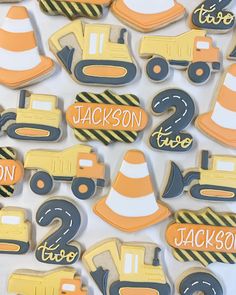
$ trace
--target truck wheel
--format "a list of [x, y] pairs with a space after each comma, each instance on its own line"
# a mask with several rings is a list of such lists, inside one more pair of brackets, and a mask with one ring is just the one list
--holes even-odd
[[33, 192], [39, 195], [45, 195], [49, 193], [52, 189], [53, 185], [53, 180], [51, 176], [46, 172], [42, 171], [39, 171], [33, 175], [30, 181], [30, 187]]
[[191, 81], [196, 84], [201, 84], [205, 82], [209, 79], [211, 74], [211, 70], [208, 64], [203, 62], [195, 62], [197, 63], [192, 63], [188, 68], [188, 76], [190, 80]]
[[89, 178], [79, 177], [80, 178], [75, 178], [72, 183], [71, 188], [74, 195], [79, 199], [84, 200], [88, 199], [94, 195], [96, 190], [96, 186], [95, 181]]
[[161, 82], [165, 80], [168, 77], [169, 73], [169, 66], [168, 62], [164, 59], [159, 57], [155, 57], [151, 59], [150, 59], [147, 64], [146, 69], [147, 74], [150, 79], [157, 82]]

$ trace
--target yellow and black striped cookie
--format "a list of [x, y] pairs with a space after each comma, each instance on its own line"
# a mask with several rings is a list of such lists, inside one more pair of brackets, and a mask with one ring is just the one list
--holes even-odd
[[103, 16], [105, 7], [109, 6], [111, 0], [39, 0], [39, 3], [41, 10], [50, 15], [62, 15], [69, 18], [69, 19], [73, 20], [79, 17], [84, 17], [96, 19], [101, 17]]
[[148, 114], [140, 107], [140, 103], [138, 97], [132, 94], [118, 95], [107, 89], [104, 93], [98, 94], [83, 92], [77, 95], [75, 103], [69, 107], [66, 113], [66, 118], [68, 123], [74, 130], [75, 135], [79, 140], [83, 142], [85, 141], [96, 140], [100, 141], [106, 145], [110, 144], [112, 142], [122, 142], [131, 143], [135, 141], [138, 135], [138, 131], [142, 130], [146, 127], [148, 120]]

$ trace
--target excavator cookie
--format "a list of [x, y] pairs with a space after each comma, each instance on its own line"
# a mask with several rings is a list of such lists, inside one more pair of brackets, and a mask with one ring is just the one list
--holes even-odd
[[126, 29], [118, 26], [103, 24], [85, 24], [78, 20], [76, 20], [65, 26], [51, 36], [49, 40], [49, 47], [61, 64], [75, 81], [79, 83], [86, 84], [116, 86], [125, 85], [133, 81], [137, 74], [137, 68], [128, 46], [128, 33]]
[[173, 162], [171, 162], [171, 169], [169, 179], [166, 187], [162, 197], [165, 198], [172, 198], [177, 196], [183, 193], [184, 189], [190, 186], [189, 190], [189, 194], [193, 197], [197, 199], [211, 201], [223, 201], [221, 202], [230, 201], [236, 201], [236, 157], [230, 156], [213, 156], [211, 160], [211, 168], [209, 168], [209, 151], [202, 151], [201, 168], [197, 169], [190, 169], [183, 173], [182, 173], [177, 165]]
[[230, 213], [215, 213], [211, 208], [207, 208], [200, 211], [181, 210], [176, 212], [175, 217], [175, 222], [169, 225], [166, 231], [166, 240], [170, 247], [172, 247], [174, 257], [180, 262], [193, 261], [197, 261], [206, 266], [213, 263], [218, 262], [229, 264], [236, 264], [236, 214]]
[[120, 169], [108, 195], [97, 202], [94, 207], [94, 212], [101, 218], [108, 223], [122, 231], [129, 232], [134, 232], [148, 227], [164, 220], [168, 218], [171, 213], [169, 209], [163, 204], [157, 201], [147, 163], [143, 152], [138, 150], [129, 150], [125, 155]]
[[26, 220], [26, 212], [24, 209], [13, 207], [7, 207], [0, 209], [0, 254], [24, 254], [29, 251], [31, 240], [31, 223]]
[[22, 180], [24, 173], [24, 168], [21, 162], [17, 160], [16, 159], [16, 151], [13, 149], [9, 147], [0, 147], [0, 196], [5, 198], [10, 197], [13, 195], [14, 191], [15, 190], [14, 185], [18, 183]]
[[135, 29], [142, 32], [149, 32], [166, 26], [184, 17], [185, 13], [185, 8], [175, 0], [137, 0], [114, 0], [111, 7], [114, 14], [125, 23], [129, 25]]
[[149, 59], [146, 65], [146, 72], [148, 77], [155, 82], [161, 82], [167, 79], [170, 73], [170, 66], [179, 69], [187, 69], [187, 76], [192, 83], [199, 85], [207, 82], [211, 76], [211, 72], [219, 71], [221, 67], [220, 56], [220, 52], [219, 48], [213, 46], [213, 42], [212, 38], [206, 36], [206, 31], [200, 30], [192, 30], [178, 36], [144, 36], [141, 41], [139, 53], [142, 58], [147, 58]]
[[185, 274], [183, 274], [183, 278], [178, 285], [177, 290], [178, 290], [178, 294], [183, 295], [205, 294], [208, 295], [222, 295], [224, 294], [222, 286], [219, 281], [212, 273], [207, 270], [203, 269], [191, 269]]
[[140, 106], [139, 100], [137, 96], [131, 94], [123, 95], [118, 95], [109, 90], [107, 90], [101, 94], [97, 94], [86, 92], [82, 92], [77, 95], [75, 103], [69, 107], [66, 113], [66, 118], [67, 122], [74, 131], [75, 136], [81, 141], [97, 140], [107, 145], [113, 142], [122, 142], [131, 143], [135, 141], [138, 136], [138, 131], [142, 130], [146, 127], [148, 120], [148, 115]]
[[50, 15], [62, 15], [70, 19], [71, 20], [73, 20], [79, 17], [85, 17], [95, 19], [102, 17], [107, 6], [109, 6], [112, 0], [38, 0], [39, 2], [40, 7], [42, 11]]
[[25, 90], [21, 90], [20, 94], [19, 105], [17, 109], [10, 109], [3, 112], [0, 116], [0, 130], [6, 132], [9, 137], [16, 139], [24, 140], [45, 141], [56, 141], [60, 138], [61, 134], [61, 130], [60, 128], [62, 116], [61, 111], [57, 107], [57, 96], [47, 95], [32, 94]]
[[[54, 228], [50, 232], [46, 238], [37, 245], [35, 253], [36, 259], [41, 262], [49, 264], [70, 265], [74, 263], [79, 259], [81, 252], [80, 246], [76, 241], [71, 241], [77, 233], [81, 225], [81, 216], [79, 211], [76, 206], [69, 201], [65, 199], [51, 199], [40, 206], [37, 212], [36, 216], [36, 220], [39, 225], [44, 227], [53, 224]], [[55, 226], [55, 221], [58, 223]]]
[[88, 293], [87, 288], [83, 288], [81, 278], [77, 274], [75, 269], [71, 268], [67, 268], [59, 268], [51, 271], [45, 272], [30, 270], [23, 269], [18, 270], [11, 274], [8, 283], [8, 293], [14, 293], [18, 295], [31, 295], [35, 294], [43, 295], [41, 294], [70, 295], [87, 295]]
[[83, 256], [83, 262], [103, 295], [131, 294], [140, 295], [153, 295], [151, 294], [167, 295], [171, 295], [171, 289], [159, 260], [160, 247], [159, 249], [156, 244], [146, 243], [123, 243], [116, 239], [109, 239], [111, 240], [106, 240], [92, 247], [85, 252]]
[[198, 116], [195, 122], [196, 127], [204, 133], [212, 138], [216, 140], [220, 143], [233, 148], [236, 148], [236, 85], [236, 64], [232, 64], [226, 71], [223, 81], [220, 86], [213, 109], [206, 113]]
[[54, 63], [50, 58], [39, 55], [36, 38], [29, 16], [27, 9], [22, 6], [12, 6], [9, 10], [4, 22], [0, 28], [0, 84], [7, 86], [14, 89], [24, 87], [40, 81], [48, 76], [54, 69]]
[[235, 18], [234, 13], [224, 9], [233, 1], [231, 0], [205, 0], [195, 8], [191, 16], [191, 21], [193, 28], [203, 29], [215, 33], [224, 33], [232, 29], [235, 23]]
[[31, 150], [25, 154], [24, 169], [36, 170], [38, 171], [32, 175], [30, 182], [30, 187], [33, 192], [39, 195], [46, 195], [50, 193], [53, 188], [53, 181], [59, 181], [72, 182], [71, 189], [75, 197], [84, 200], [90, 198], [95, 194], [97, 187], [104, 187], [105, 183], [105, 166], [103, 163], [99, 163], [97, 155], [92, 150], [91, 146], [76, 145], [62, 151], [42, 150]]

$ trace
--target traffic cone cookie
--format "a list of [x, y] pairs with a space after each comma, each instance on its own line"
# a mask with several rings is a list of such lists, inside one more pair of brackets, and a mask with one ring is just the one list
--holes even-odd
[[228, 69], [225, 76], [223, 84], [220, 88], [215, 105], [213, 111], [201, 115], [197, 118], [196, 122], [196, 126], [202, 131], [208, 135], [214, 138], [218, 141], [228, 146], [236, 148], [236, 64], [232, 64]]
[[160, 28], [168, 25], [180, 19], [184, 16], [185, 12], [185, 8], [175, 0], [137, 0], [115, 0], [112, 5], [112, 10], [115, 15], [123, 21], [131, 26], [135, 29], [142, 32], [150, 32]]
[[129, 150], [126, 154], [117, 176], [107, 197], [105, 197], [98, 202], [94, 207], [94, 212], [104, 220], [122, 231], [131, 232], [137, 231], [162, 221], [168, 217], [171, 213], [169, 209], [165, 206], [156, 201], [156, 197], [154, 193], [153, 187], [146, 160], [144, 154], [138, 150]]
[[54, 62], [49, 58], [44, 56], [40, 56], [38, 51], [36, 38], [30, 21], [27, 9], [22, 6], [12, 6], [10, 9], [0, 30], [0, 83], [11, 88], [18, 88], [35, 83], [51, 73], [54, 68]]

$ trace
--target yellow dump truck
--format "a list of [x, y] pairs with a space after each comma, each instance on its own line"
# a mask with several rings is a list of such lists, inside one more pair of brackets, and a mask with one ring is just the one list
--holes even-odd
[[20, 93], [19, 107], [16, 109], [10, 109], [3, 112], [0, 116], [0, 129], [6, 132], [9, 137], [16, 139], [26, 140], [49, 141], [55, 141], [59, 139], [61, 135], [61, 131], [60, 126], [62, 117], [61, 112], [57, 107], [57, 97], [50, 95], [44, 95], [32, 94], [27, 91], [23, 90]]
[[87, 199], [94, 195], [97, 187], [104, 187], [105, 181], [105, 165], [101, 163], [98, 163], [98, 158], [96, 153], [92, 152], [92, 148], [90, 146], [80, 145], [76, 145], [62, 151], [40, 150], [32, 150], [26, 153], [24, 164], [25, 169], [37, 170], [37, 172], [31, 177], [30, 186], [33, 192], [40, 195], [46, 195], [53, 189], [53, 180], [60, 181], [68, 181], [72, 182], [71, 187], [73, 194], [80, 199]]
[[152, 295], [156, 294], [161, 295], [170, 295], [171, 291], [158, 257], [160, 249], [154, 244], [121, 243], [118, 239], [111, 239], [94, 246], [86, 251], [83, 256], [83, 261], [103, 295], [109, 294], [116, 295], [124, 294], [147, 295]]
[[87, 289], [83, 288], [82, 287], [81, 279], [76, 276], [76, 271], [71, 268], [60, 268], [53, 271], [46, 272], [46, 273], [34, 271], [26, 270], [19, 270], [12, 274], [9, 279], [8, 284], [8, 292], [13, 293], [19, 295], [87, 295]]
[[137, 68], [129, 50], [128, 44], [127, 30], [121, 27], [101, 24], [84, 24], [78, 20], [73, 22], [72, 22], [53, 34], [49, 40], [49, 46], [51, 50], [55, 55], [59, 61], [65, 68], [75, 81], [88, 84], [119, 85], [127, 84], [133, 80], [137, 73]]
[[17, 208], [11, 207], [5, 207], [0, 210], [0, 253], [11, 254], [22, 254], [26, 253], [29, 249], [30, 245], [31, 225], [26, 219], [25, 210]]
[[178, 36], [169, 37], [171, 36], [144, 36], [141, 41], [140, 48], [140, 56], [149, 59], [146, 66], [146, 71], [149, 78], [154, 81], [159, 82], [164, 81], [168, 76], [170, 71], [170, 67], [173, 67], [181, 69], [187, 69], [189, 79], [194, 83], [198, 84], [206, 82], [210, 77], [212, 71], [219, 71], [221, 66], [220, 61], [220, 53], [219, 48], [214, 47], [213, 44], [212, 38], [206, 36], [206, 32], [202, 30], [192, 30]]

